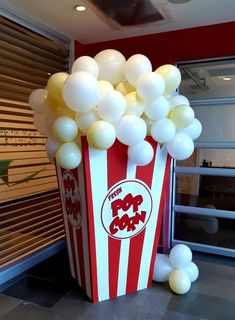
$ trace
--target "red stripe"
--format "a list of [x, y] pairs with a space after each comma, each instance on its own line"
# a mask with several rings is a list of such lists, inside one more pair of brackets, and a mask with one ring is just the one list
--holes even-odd
[[[56, 170], [57, 178], [59, 186], [60, 194], [61, 198], [60, 200], [61, 206], [61, 210], [63, 218], [64, 223], [64, 227], [66, 242], [67, 246], [69, 246], [69, 239], [71, 244], [72, 242], [70, 234], [70, 227], [67, 233], [66, 231], [65, 224], [65, 218], [66, 212], [64, 212], [62, 204], [62, 181], [60, 181], [58, 173], [58, 170], [60, 170], [61, 176], [61, 178], [66, 170], [60, 167], [57, 167], [56, 165]], [[73, 254], [72, 255], [72, 261], [71, 263], [69, 258], [69, 262], [70, 272], [72, 276], [72, 267], [75, 271], [75, 278], [77, 278], [76, 275], [76, 269], [75, 262]], [[70, 226], [69, 222], [68, 221], [68, 226]], [[72, 248], [71, 247], [71, 252], [73, 252]]]
[[[169, 207], [170, 189], [170, 183], [168, 183], [166, 191], [165, 200], [165, 205], [163, 211], [166, 215], [165, 224], [165, 228], [163, 232], [162, 231], [163, 247], [163, 252], [165, 255], [168, 249], [169, 237], [169, 227], [168, 229], [169, 223]], [[169, 174], [170, 176], [170, 171]], [[162, 229], [163, 231], [163, 228]]]
[[[107, 151], [107, 159], [108, 181], [108, 189], [110, 189], [113, 185], [126, 178], [127, 162], [128, 161], [127, 156], [127, 148], [128, 147], [116, 140], [115, 144]], [[121, 240], [115, 239], [109, 236], [108, 239], [108, 251], [109, 273], [109, 294], [110, 298], [115, 298], [117, 295], [118, 280], [119, 266], [120, 252], [121, 244]]]
[[70, 241], [71, 247], [72, 257], [74, 270], [75, 272], [75, 277], [78, 282], [78, 275], [76, 265], [76, 261], [75, 250], [74, 241], [78, 241], [75, 239], [74, 240], [73, 231], [73, 227], [68, 221], [69, 231]]
[[80, 270], [81, 280], [81, 285], [84, 290], [86, 290], [85, 270], [84, 261], [83, 241], [82, 234], [82, 228], [80, 227], [81, 228], [77, 229], [76, 235], [78, 246], [78, 254]]
[[[145, 234], [145, 228], [143, 231], [136, 236], [130, 239], [130, 243], [127, 278], [126, 293], [136, 292], [138, 286], [138, 282], [139, 272], [141, 261], [142, 252]], [[151, 137], [147, 137], [146, 140], [151, 143], [154, 150], [154, 156], [152, 160], [148, 165], [144, 166], [138, 166], [136, 172], [136, 178], [142, 181], [151, 189], [153, 173], [154, 169], [154, 164], [156, 155], [157, 143]]]
[[86, 137], [82, 137], [81, 141], [82, 145], [82, 152], [83, 156], [82, 158], [84, 170], [85, 188], [86, 206], [87, 210], [86, 215], [87, 213], [88, 242], [89, 252], [90, 270], [91, 292], [91, 298], [94, 302], [98, 302], [98, 291], [97, 276], [96, 259], [95, 240], [94, 223], [94, 219], [93, 215], [94, 213], [93, 209], [92, 192], [91, 184], [90, 165], [89, 160], [88, 145]]
[[[77, 242], [78, 254], [78, 260], [80, 272], [81, 282], [81, 287], [85, 290], [86, 290], [85, 271], [84, 258], [83, 243], [82, 230], [82, 226], [79, 227], [79, 228], [75, 230], [76, 232], [76, 238], [73, 240]], [[79, 186], [78, 168], [71, 170], [71, 172], [73, 175], [78, 184], [79, 187], [80, 185]], [[80, 211], [81, 209], [81, 203], [80, 205]], [[84, 214], [86, 213], [81, 213]], [[80, 200], [81, 202], [81, 199]]]
[[158, 219], [156, 228], [153, 248], [152, 252], [152, 256], [150, 265], [150, 269], [148, 283], [148, 287], [151, 287], [152, 279], [154, 264], [156, 258], [157, 250], [159, 239], [160, 232], [162, 223], [162, 219], [164, 208], [164, 203], [166, 192], [168, 188], [169, 182], [170, 172], [171, 162], [172, 158], [168, 155], [167, 157], [166, 170], [165, 168], [164, 179], [162, 189], [161, 197], [159, 206]]

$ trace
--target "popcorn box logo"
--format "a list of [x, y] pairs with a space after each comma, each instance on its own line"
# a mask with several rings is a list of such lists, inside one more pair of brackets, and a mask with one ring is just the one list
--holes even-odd
[[72, 174], [71, 172], [66, 171], [63, 175], [62, 180], [63, 178], [63, 190], [64, 188], [63, 197], [63, 201], [68, 220], [71, 225], [77, 229], [80, 228], [82, 219], [81, 210], [81, 199], [78, 184], [75, 178]]
[[123, 180], [111, 188], [104, 199], [101, 211], [101, 217], [103, 226], [106, 231], [111, 237], [119, 239], [131, 238], [142, 231], [148, 222], [152, 211], [152, 197], [149, 188], [142, 182], [138, 180]]

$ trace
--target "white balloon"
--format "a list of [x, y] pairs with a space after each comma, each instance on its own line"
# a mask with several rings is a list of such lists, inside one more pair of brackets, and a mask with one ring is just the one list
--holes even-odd
[[150, 60], [145, 56], [141, 54], [135, 54], [128, 59], [125, 65], [124, 70], [125, 75], [130, 84], [135, 87], [137, 83], [138, 78], [144, 74], [152, 72], [152, 66]]
[[168, 101], [164, 96], [160, 96], [160, 97], [154, 100], [146, 102], [145, 105], [145, 111], [144, 111], [148, 118], [157, 121], [163, 118], [167, 117], [167, 116], [169, 113], [170, 109], [170, 105]]
[[153, 120], [148, 118], [144, 112], [141, 116], [141, 117], [145, 122], [147, 126], [147, 135], [150, 136], [151, 136], [151, 128], [154, 122]]
[[69, 75], [64, 84], [63, 91], [63, 97], [68, 107], [77, 112], [87, 112], [91, 110], [95, 107], [98, 102], [100, 98], [100, 88], [98, 82], [93, 75], [87, 72], [79, 71]]
[[144, 111], [144, 103], [140, 98], [136, 92], [137, 91], [131, 92], [126, 95], [125, 94], [126, 106], [125, 114], [128, 115], [133, 115], [138, 117], [142, 115]]
[[196, 281], [199, 275], [199, 271], [197, 265], [193, 262], [191, 262], [183, 268], [187, 273], [189, 277], [191, 282], [192, 282]]
[[138, 117], [130, 115], [123, 116], [119, 123], [116, 127], [117, 135], [118, 140], [124, 144], [129, 145], [134, 145], [141, 141], [145, 139], [147, 132], [147, 126], [144, 120]]
[[147, 101], [156, 99], [163, 95], [164, 90], [165, 86], [164, 80], [161, 75], [158, 74], [153, 72], [149, 72], [151, 73], [146, 73], [140, 76], [137, 81], [136, 88], [137, 92], [142, 99]]
[[97, 111], [100, 117], [104, 120], [108, 122], [114, 122], [121, 118], [121, 117], [125, 112], [126, 107], [126, 103], [125, 99], [121, 93], [118, 91], [114, 90], [106, 93], [100, 100], [97, 106]]
[[53, 132], [56, 138], [60, 141], [65, 142], [69, 142], [73, 141], [76, 137], [78, 132], [78, 128], [76, 122], [72, 118], [64, 116], [57, 118], [54, 124], [53, 128]]
[[180, 133], [176, 133], [174, 137], [171, 141], [167, 143], [167, 150], [172, 157], [178, 160], [184, 160], [190, 157], [192, 154], [194, 150], [194, 144], [191, 138], [188, 136], [184, 134]]
[[75, 120], [79, 129], [84, 133], [86, 133], [90, 126], [95, 122], [100, 119], [96, 110], [93, 110], [86, 113], [76, 113], [75, 118]]
[[54, 158], [57, 151], [61, 144], [57, 141], [51, 138], [47, 138], [46, 143], [45, 141], [45, 145], [49, 161], [53, 164], [54, 164]]
[[197, 139], [200, 135], [202, 131], [202, 127], [201, 123], [198, 119], [194, 118], [193, 120], [188, 126], [181, 129], [176, 132], [186, 134], [191, 137], [192, 141], [193, 140]]
[[124, 66], [126, 62], [126, 60], [124, 56], [118, 51], [113, 49], [107, 49], [98, 53], [94, 58], [97, 63], [99, 67], [99, 75], [98, 79], [101, 80], [105, 80], [110, 82], [114, 85], [115, 85], [123, 80], [124, 76]]
[[92, 57], [88, 56], [81, 56], [75, 60], [72, 66], [72, 73], [76, 72], [83, 71], [87, 72], [91, 74], [97, 79], [98, 77], [99, 72], [99, 68], [97, 63]]
[[151, 135], [153, 138], [155, 140], [160, 143], [165, 143], [170, 141], [174, 138], [176, 130], [174, 123], [169, 119], [165, 118], [158, 121], [154, 122], [152, 126], [151, 127]]
[[43, 113], [45, 112], [45, 107], [47, 107], [47, 103], [48, 91], [45, 89], [37, 89], [33, 91], [32, 92], [29, 97], [28, 102], [31, 108], [34, 112]]
[[152, 161], [154, 153], [153, 149], [150, 143], [144, 140], [132, 146], [129, 146], [128, 149], [128, 157], [138, 166], [142, 166], [146, 165]]
[[171, 106], [171, 109], [173, 109], [178, 106], [183, 105], [185, 105], [190, 106], [190, 102], [189, 101], [185, 96], [176, 94], [177, 95], [172, 96], [169, 98], [169, 102]]
[[81, 160], [82, 157], [80, 148], [75, 143], [71, 142], [67, 142], [67, 143], [62, 144], [58, 149], [56, 153], [56, 161], [59, 166], [65, 169], [67, 169], [71, 170], [75, 168], [80, 164]]
[[170, 263], [169, 257], [167, 255], [161, 254], [158, 253], [155, 261], [153, 273], [153, 280], [159, 282], [163, 282], [168, 281], [170, 274], [173, 269]]
[[170, 259], [171, 265], [175, 268], [183, 268], [187, 266], [192, 260], [192, 253], [191, 249], [187, 246], [183, 244], [180, 244], [176, 245], [171, 249], [169, 257]]
[[100, 89], [100, 93], [101, 97], [110, 91], [113, 91], [114, 89], [113, 85], [109, 82], [104, 80], [102, 80], [98, 81], [98, 82]]

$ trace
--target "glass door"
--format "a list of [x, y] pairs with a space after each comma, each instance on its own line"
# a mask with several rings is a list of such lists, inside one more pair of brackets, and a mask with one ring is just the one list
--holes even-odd
[[234, 124], [235, 114], [235, 59], [219, 60], [180, 64], [178, 65], [182, 74], [182, 83], [179, 92], [188, 97], [198, 119], [202, 122], [203, 130], [202, 134], [195, 142], [195, 150], [192, 156], [184, 161], [178, 161], [174, 163], [172, 203], [172, 243], [185, 243], [195, 250], [235, 257], [235, 128]]

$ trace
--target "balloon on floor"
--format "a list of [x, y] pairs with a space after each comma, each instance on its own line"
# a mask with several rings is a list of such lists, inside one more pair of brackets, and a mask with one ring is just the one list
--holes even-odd
[[192, 260], [192, 253], [191, 249], [187, 246], [183, 244], [178, 244], [171, 249], [169, 256], [162, 254], [157, 254], [155, 262], [153, 276], [153, 280], [159, 282], [164, 282], [169, 281], [169, 285], [172, 291], [177, 294], [185, 294], [190, 290], [192, 282], [196, 281], [199, 275], [199, 271], [197, 266]]

